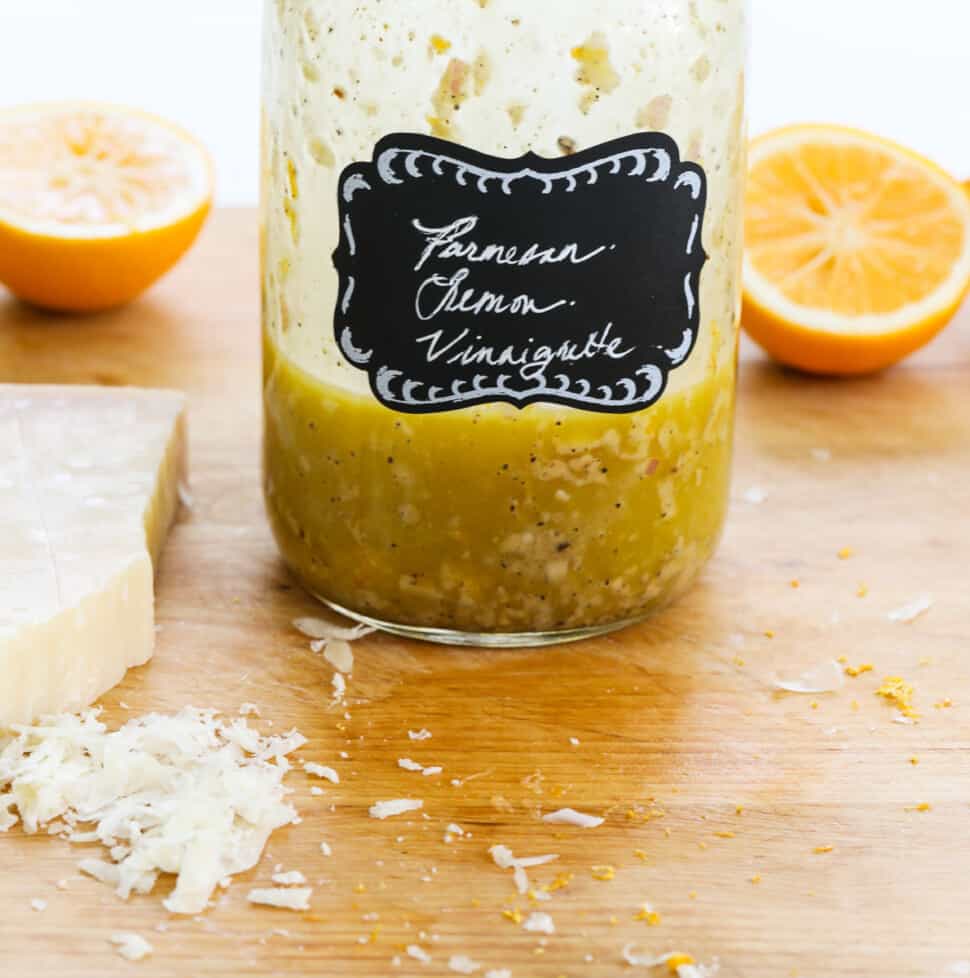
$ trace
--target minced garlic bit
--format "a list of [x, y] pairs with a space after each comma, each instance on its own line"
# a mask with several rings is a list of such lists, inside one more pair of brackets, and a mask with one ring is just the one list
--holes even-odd
[[264, 738], [243, 719], [220, 721], [214, 712], [188, 708], [173, 716], [153, 714], [133, 720], [110, 734], [95, 710], [46, 719], [20, 730], [0, 753], [0, 832], [22, 820], [25, 831], [34, 835], [43, 825], [75, 843], [101, 842], [109, 851], [111, 861], [87, 857], [79, 864], [83, 872], [114, 887], [119, 897], [151, 892], [161, 871], [175, 874], [178, 880], [164, 907], [174, 914], [201, 914], [221, 880], [256, 866], [272, 831], [298, 820], [295, 809], [284, 801], [289, 792], [281, 782], [290, 765], [285, 757], [307, 741], [296, 732]]
[[897, 707], [903, 717], [914, 719], [920, 715], [913, 708], [914, 687], [901, 677], [888, 677], [875, 694]]
[[521, 924], [524, 931], [551, 935], [555, 934], [555, 928], [554, 921], [548, 913], [538, 912], [534, 912]]
[[612, 881], [615, 877], [615, 866], [604, 864], [599, 865], [594, 865], [591, 869], [592, 877], [597, 880], [604, 881]]
[[120, 932], [112, 935], [109, 939], [110, 943], [116, 946], [118, 954], [127, 960], [134, 962], [141, 961], [152, 953], [153, 949], [151, 944], [139, 934], [128, 932]]
[[551, 824], [570, 825], [586, 829], [598, 827], [604, 823], [604, 818], [582, 813], [570, 808], [565, 808], [542, 816], [542, 821]]
[[912, 623], [932, 608], [933, 604], [933, 599], [929, 596], [924, 595], [905, 605], [892, 611], [888, 614], [888, 618], [892, 621], [907, 624]]
[[398, 800], [379, 801], [370, 807], [369, 812], [371, 817], [380, 820], [423, 809], [423, 801], [414, 799], [396, 799]]

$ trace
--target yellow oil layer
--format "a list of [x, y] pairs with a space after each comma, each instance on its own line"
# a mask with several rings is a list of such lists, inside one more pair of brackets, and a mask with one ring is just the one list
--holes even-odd
[[396, 624], [477, 632], [539, 632], [591, 627], [642, 617], [674, 598], [692, 583], [717, 544], [727, 504], [734, 407], [734, 363], [636, 415], [616, 416], [535, 405], [520, 411], [502, 404], [437, 415], [403, 415], [387, 409], [373, 399], [317, 379], [282, 353], [267, 331], [264, 344], [265, 444], [266, 495], [271, 522], [284, 558], [310, 592], [354, 611]]

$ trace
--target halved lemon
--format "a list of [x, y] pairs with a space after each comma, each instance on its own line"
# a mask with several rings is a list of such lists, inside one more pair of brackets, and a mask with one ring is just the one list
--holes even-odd
[[0, 111], [0, 282], [23, 300], [47, 308], [74, 311], [93, 311], [121, 305], [141, 293], [174, 265], [195, 240], [210, 209], [214, 183], [213, 168], [207, 152], [194, 137], [169, 122], [132, 108], [94, 103], [53, 103], [26, 106]]
[[745, 225], [744, 300], [743, 323], [748, 333], [771, 355], [783, 363], [814, 373], [845, 375], [867, 373], [888, 367], [927, 343], [950, 321], [970, 288], [970, 199], [961, 184], [933, 163], [892, 142], [861, 131], [832, 126], [801, 125], [772, 132], [752, 141]]

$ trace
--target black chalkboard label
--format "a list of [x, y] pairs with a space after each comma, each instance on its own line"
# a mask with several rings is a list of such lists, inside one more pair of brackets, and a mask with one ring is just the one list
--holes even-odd
[[350, 165], [339, 184], [340, 242], [333, 259], [340, 278], [335, 318], [336, 341], [348, 362], [367, 372], [374, 395], [391, 410], [412, 413], [446, 412], [495, 401], [524, 406], [543, 401], [597, 412], [624, 413], [645, 409], [662, 397], [670, 371], [685, 363], [695, 346], [700, 319], [700, 277], [707, 258], [701, 245], [707, 188], [703, 169], [682, 161], [675, 141], [663, 134], [641, 132], [555, 161], [530, 154], [515, 160], [494, 158], [449, 142], [414, 134], [390, 135], [377, 145], [372, 162]]

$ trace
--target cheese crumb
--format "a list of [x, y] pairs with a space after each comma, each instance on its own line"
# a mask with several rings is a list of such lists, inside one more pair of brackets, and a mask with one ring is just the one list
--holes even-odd
[[454, 955], [449, 960], [448, 965], [450, 970], [459, 974], [470, 975], [480, 970], [481, 964], [473, 960], [466, 955]]
[[272, 877], [272, 881], [277, 884], [285, 886], [296, 885], [302, 885], [307, 882], [303, 873], [299, 871], [292, 871], [288, 872], [281, 872], [275, 873]]
[[135, 962], [142, 960], [151, 954], [153, 950], [152, 946], [147, 940], [137, 933], [121, 932], [112, 935], [109, 939], [110, 943], [116, 946], [118, 954], [127, 960]]
[[347, 627], [319, 618], [307, 618], [295, 619], [292, 624], [303, 636], [319, 641], [338, 641], [351, 642], [376, 632], [376, 628], [363, 625]]
[[371, 817], [380, 820], [423, 809], [423, 801], [411, 799], [397, 799], [399, 800], [379, 801], [370, 807], [369, 812]]
[[310, 909], [309, 899], [312, 894], [312, 888], [304, 887], [302, 888], [257, 888], [250, 891], [247, 898], [250, 903], [295, 911], [305, 911]]
[[906, 624], [913, 622], [931, 609], [934, 603], [931, 597], [924, 595], [905, 605], [890, 612], [888, 615], [889, 620]]
[[406, 954], [413, 959], [425, 964], [431, 963], [432, 959], [430, 955], [422, 948], [418, 945], [413, 944], [406, 947]]
[[550, 914], [539, 912], [534, 912], [522, 923], [522, 929], [528, 932], [541, 933], [549, 935], [555, 934], [555, 926]]
[[828, 660], [797, 676], [786, 677], [777, 674], [772, 684], [776, 689], [787, 692], [808, 695], [834, 692], [842, 688], [844, 681], [843, 671], [840, 665], [834, 660]]
[[312, 762], [308, 762], [304, 764], [304, 771], [309, 775], [324, 779], [336, 785], [340, 783], [340, 779], [338, 774], [333, 768], [325, 766]]
[[[19, 728], [0, 754], [0, 831], [20, 821], [30, 835], [58, 820], [64, 824], [63, 834], [74, 843], [102, 842], [113, 860], [84, 859], [81, 870], [114, 887], [119, 897], [151, 892], [161, 871], [177, 875], [176, 886], [163, 905], [172, 913], [201, 914], [220, 880], [255, 867], [272, 831], [297, 820], [297, 812], [283, 800], [289, 792], [281, 783], [289, 767], [286, 756], [306, 742], [297, 732], [265, 739], [242, 719], [219, 721], [214, 712], [188, 708], [173, 716], [154, 714], [132, 720], [110, 734], [96, 711], [46, 718], [33, 726]], [[86, 832], [77, 828], [79, 822], [92, 825]]]
[[570, 808], [565, 808], [554, 812], [544, 815], [541, 820], [550, 824], [570, 825], [586, 829], [598, 827], [604, 823], [604, 818], [582, 813]]
[[41, 898], [33, 898], [30, 902], [31, 908], [36, 912], [42, 912], [46, 910], [48, 905], [47, 901]]

